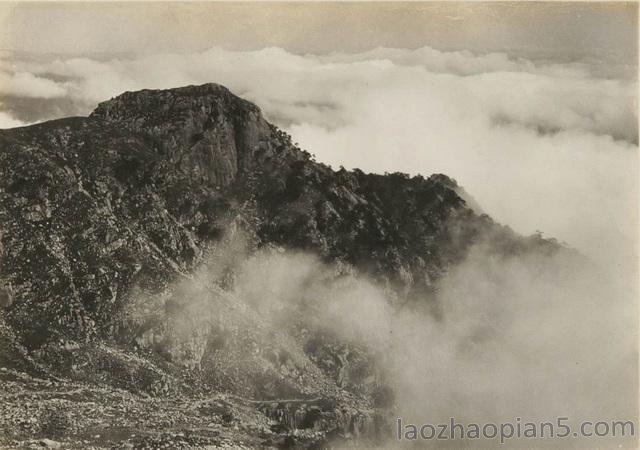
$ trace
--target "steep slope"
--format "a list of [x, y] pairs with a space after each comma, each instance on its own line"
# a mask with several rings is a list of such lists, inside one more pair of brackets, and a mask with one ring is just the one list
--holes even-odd
[[[4, 365], [35, 374], [51, 371], [60, 376], [158, 396], [226, 391], [255, 400], [286, 398], [323, 399], [330, 402], [313, 410], [328, 415], [322, 428], [325, 432], [346, 427], [358, 431], [379, 411], [386, 408], [384, 374], [377, 369], [370, 351], [313, 325], [300, 310], [286, 323], [266, 321], [257, 309], [234, 294], [234, 280], [240, 257], [260, 251], [305, 250], [343, 272], [367, 275], [386, 288], [395, 305], [427, 304], [437, 315], [433, 294], [442, 273], [463, 259], [471, 246], [481, 241], [497, 255], [557, 251], [558, 244], [536, 236], [523, 238], [473, 210], [455, 181], [443, 175], [409, 177], [403, 174], [379, 175], [333, 169], [317, 162], [291, 142], [290, 137], [265, 120], [258, 107], [214, 84], [159, 91], [129, 92], [103, 103], [87, 118], [69, 118], [0, 132], [0, 194], [2, 313], [0, 332]], [[306, 416], [295, 417], [290, 407], [259, 404], [266, 416], [297, 429]]]

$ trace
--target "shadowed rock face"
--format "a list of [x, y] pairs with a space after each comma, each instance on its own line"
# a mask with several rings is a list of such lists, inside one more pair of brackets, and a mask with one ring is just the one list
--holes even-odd
[[[175, 283], [188, 278], [220, 240], [241, 230], [247, 238], [249, 250], [272, 246], [309, 250], [325, 261], [341, 263], [386, 285], [400, 303], [429, 300], [442, 273], [463, 259], [471, 246], [483, 240], [497, 255], [557, 251], [557, 244], [537, 237], [522, 238], [484, 215], [455, 181], [440, 174], [426, 178], [395, 174], [380, 175], [333, 169], [315, 161], [291, 142], [290, 137], [262, 118], [259, 108], [215, 84], [166, 90], [129, 92], [102, 103], [89, 117], [74, 117], [0, 132], [0, 342], [4, 358], [22, 358], [26, 348], [44, 360], [56, 354], [49, 366], [75, 378], [106, 380], [119, 387], [161, 395], [183, 388], [166, 380], [183, 379], [179, 367], [212, 373], [214, 387], [252, 397], [303, 396], [340, 397], [340, 392], [353, 391], [341, 405], [374, 405], [376, 393], [387, 392], [366, 352], [320, 333], [303, 338], [295, 323], [270, 331], [261, 329], [259, 314], [235, 311], [223, 285], [211, 295], [221, 308], [189, 316], [170, 313], [196, 307], [187, 297], [195, 295], [191, 287], [181, 294]], [[337, 409], [285, 413], [276, 408], [270, 414], [314, 429], [320, 413], [331, 416], [322, 423], [348, 428]], [[130, 316], [142, 291], [143, 297], [160, 298], [169, 322], [152, 313], [144, 303], [133, 321]], [[200, 335], [176, 333], [175, 320], [207, 324]], [[117, 353], [141, 350], [154, 352], [157, 364]], [[120, 350], [98, 348], [82, 354], [78, 346], [116, 344]], [[368, 423], [358, 408], [349, 416]], [[239, 355], [257, 355], [241, 361]]]

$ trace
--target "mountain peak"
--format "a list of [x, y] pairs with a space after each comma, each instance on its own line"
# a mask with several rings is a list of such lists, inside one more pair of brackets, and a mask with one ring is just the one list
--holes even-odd
[[226, 87], [212, 83], [202, 85], [160, 90], [143, 90], [125, 93], [99, 104], [88, 119], [95, 121], [106, 121], [133, 132], [153, 144], [157, 154], [180, 171], [189, 175], [196, 181], [202, 181], [224, 187], [234, 181], [238, 172], [254, 164], [255, 153], [264, 143], [273, 141], [273, 127], [268, 124], [256, 105], [233, 94]]
[[[491, 257], [557, 250], [557, 245], [539, 238], [523, 238], [473, 210], [457, 182], [441, 173], [426, 178], [398, 173], [381, 175], [330, 169], [293, 144], [290, 137], [262, 118], [259, 108], [217, 84], [171, 89], [128, 92], [100, 104], [90, 117], [69, 118], [0, 132], [0, 365], [52, 374], [65, 379], [110, 386], [153, 395], [193, 395], [200, 399], [217, 391], [233, 394], [233, 398], [257, 398], [257, 411], [245, 413], [262, 419], [261, 431], [277, 422], [285, 434], [301, 426], [333, 433], [351, 426], [356, 434], [369, 430], [394, 406], [393, 390], [385, 381], [385, 367], [378, 367], [379, 350], [374, 353], [316, 319], [316, 311], [324, 311], [330, 296], [336, 298], [336, 329], [343, 328], [343, 314], [368, 314], [364, 302], [343, 308], [340, 303], [362, 286], [353, 281], [372, 280], [381, 292], [364, 289], [361, 295], [382, 295], [386, 312], [403, 308], [428, 309], [437, 319], [441, 314], [437, 294], [439, 280], [480, 242]], [[270, 259], [248, 278], [264, 278], [269, 283], [246, 298], [242, 273], [265, 254]], [[308, 413], [278, 405], [277, 398], [293, 399], [294, 404], [310, 406]], [[258, 305], [272, 302], [277, 313], [270, 320]], [[282, 248], [294, 250], [290, 264], [282, 265]], [[317, 296], [317, 287], [333, 282], [326, 295]], [[218, 413], [220, 409], [206, 409], [207, 423]], [[306, 273], [319, 272], [310, 286]], [[233, 411], [248, 411], [245, 401]], [[290, 300], [295, 309], [279, 308]]]
[[226, 87], [213, 83], [208, 83], [201, 85], [193, 85], [177, 88], [156, 90], [146, 89], [135, 91], [127, 91], [107, 101], [101, 102], [90, 116], [110, 120], [129, 120], [144, 117], [159, 119], [163, 117], [173, 119], [181, 116], [213, 111], [217, 107], [225, 107], [239, 113], [260, 113], [260, 109], [255, 105], [231, 93]]
[[435, 280], [450, 267], [463, 259], [470, 246], [487, 236], [500, 244], [499, 252], [524, 251], [540, 243], [523, 239], [474, 212], [454, 181], [443, 175], [411, 178], [404, 174], [374, 175], [358, 171], [334, 170], [311, 159], [309, 155], [291, 143], [291, 138], [264, 119], [258, 107], [216, 84], [169, 89], [127, 92], [101, 104], [90, 117], [61, 120], [0, 132], [0, 194], [0, 215], [3, 219], [3, 252], [0, 259], [0, 277], [12, 285], [10, 324], [23, 331], [25, 343], [35, 348], [57, 336], [79, 338], [99, 332], [109, 336], [111, 326], [130, 300], [132, 286], [154, 289], [175, 275], [191, 272], [211, 245], [240, 218], [257, 245], [272, 244], [311, 251], [330, 261], [343, 261], [388, 284], [408, 298], [418, 298], [434, 289]]

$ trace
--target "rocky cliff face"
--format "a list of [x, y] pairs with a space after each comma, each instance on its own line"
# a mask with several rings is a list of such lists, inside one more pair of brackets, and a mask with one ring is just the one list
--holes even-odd
[[[332, 402], [310, 402], [301, 413], [298, 405], [260, 403], [259, 409], [284, 427], [337, 432], [341, 427], [356, 432], [374, 420], [377, 399], [387, 396], [382, 378], [366, 349], [339, 341], [299, 319], [282, 326], [264, 325], [259, 314], [232, 297], [233, 265], [221, 268], [198, 286], [180, 287], [183, 280], [193, 280], [198, 268], [227, 243], [242, 235], [246, 252], [303, 249], [325, 261], [370, 276], [386, 288], [399, 306], [408, 302], [430, 302], [440, 276], [451, 266], [462, 260], [471, 246], [483, 240], [499, 256], [529, 251], [555, 252], [557, 244], [537, 237], [523, 238], [482, 215], [455, 181], [443, 175], [409, 177], [403, 174], [378, 175], [330, 168], [317, 162], [291, 142], [290, 137], [265, 120], [258, 107], [233, 95], [224, 87], [212, 84], [168, 90], [129, 92], [101, 104], [89, 117], [70, 118], [0, 132], [1, 318], [2, 360], [7, 367], [54, 372], [59, 376], [93, 382], [99, 379], [119, 388], [156, 395], [192, 392], [194, 377], [209, 391], [229, 391], [260, 402], [280, 397], [331, 398]], [[196, 297], [210, 306], [199, 309]]]
[[258, 107], [231, 94], [226, 88], [215, 84], [164, 91], [143, 91], [124, 94], [112, 100], [103, 103], [91, 114], [90, 119], [101, 120], [121, 126], [133, 133], [144, 137], [150, 149], [171, 166], [173, 171], [189, 177], [196, 182], [219, 188], [227, 187], [240, 176], [245, 176], [260, 163], [257, 153], [272, 155], [278, 143], [274, 138], [274, 130], [263, 118]]

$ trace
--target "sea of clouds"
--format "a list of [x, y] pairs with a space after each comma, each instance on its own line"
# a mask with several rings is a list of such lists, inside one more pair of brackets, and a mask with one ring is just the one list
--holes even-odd
[[[444, 306], [444, 320], [414, 314], [390, 313], [383, 293], [369, 281], [357, 281], [339, 297], [329, 288], [326, 298], [339, 298], [340, 315], [368, 336], [366, 340], [386, 347], [403, 414], [416, 420], [446, 421], [451, 414], [462, 420], [507, 420], [519, 415], [551, 420], [558, 414], [599, 420], [622, 419], [637, 414], [637, 290], [638, 172], [637, 85], [634, 64], [590, 58], [568, 61], [516, 58], [500, 53], [478, 55], [467, 51], [445, 52], [426, 47], [414, 50], [382, 48], [359, 54], [295, 55], [277, 47], [253, 51], [230, 51], [218, 48], [187, 54], [158, 54], [114, 59], [50, 58], [6, 54], [0, 63], [0, 127], [7, 128], [64, 116], [88, 114], [97, 104], [124, 91], [217, 82], [259, 105], [267, 118], [287, 131], [322, 163], [377, 172], [444, 173], [456, 179], [492, 217], [526, 235], [537, 230], [568, 243], [592, 260], [580, 267], [562, 257], [546, 260], [527, 258], [492, 262], [480, 248], [442, 280], [438, 301]], [[278, 292], [277, 298], [300, 298], [307, 294], [306, 276], [294, 276], [304, 266], [319, 272], [317, 261], [286, 256], [252, 259], [240, 277], [238, 298], [252, 298], [251, 292]]]
[[98, 103], [128, 90], [173, 87], [211, 82], [223, 84], [237, 94], [257, 103], [271, 121], [285, 129], [321, 162], [377, 172], [446, 173], [463, 185], [489, 215], [525, 234], [538, 230], [616, 265], [635, 258], [638, 176], [637, 84], [634, 66], [623, 61], [586, 58], [569, 61], [515, 58], [502, 53], [476, 54], [466, 51], [444, 52], [428, 47], [413, 50], [381, 48], [358, 54], [296, 55], [276, 47], [252, 51], [230, 51], [219, 48], [184, 54], [157, 54], [99, 60], [85, 57], [47, 58], [5, 53], [0, 61], [0, 127], [7, 128], [64, 116], [88, 114]]

